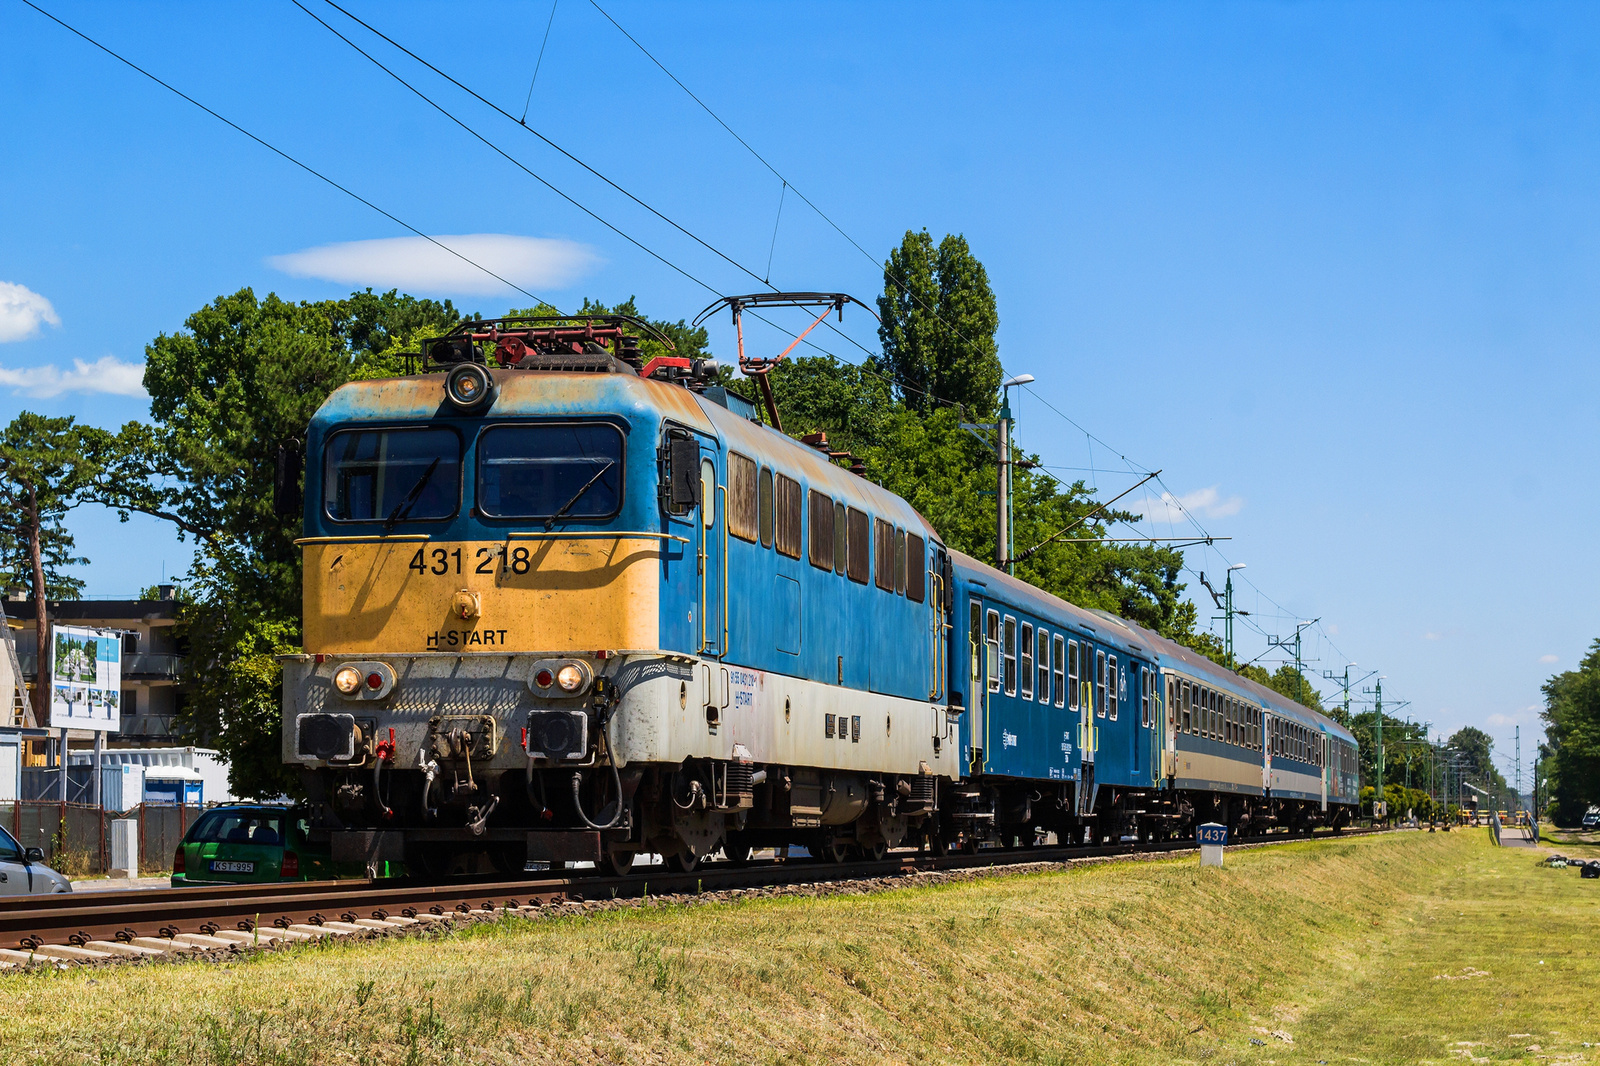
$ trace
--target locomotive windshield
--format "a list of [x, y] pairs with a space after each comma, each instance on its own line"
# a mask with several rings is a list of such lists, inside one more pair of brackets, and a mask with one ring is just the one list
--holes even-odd
[[623, 437], [616, 427], [601, 423], [580, 424], [504, 425], [485, 429], [478, 439], [477, 506], [485, 516], [504, 518], [591, 519], [611, 517], [620, 510], [623, 481]]
[[456, 511], [460, 493], [461, 443], [454, 430], [439, 428], [345, 430], [332, 435], [325, 448], [324, 495], [326, 514], [335, 521], [383, 521], [388, 527], [400, 522], [450, 518]]

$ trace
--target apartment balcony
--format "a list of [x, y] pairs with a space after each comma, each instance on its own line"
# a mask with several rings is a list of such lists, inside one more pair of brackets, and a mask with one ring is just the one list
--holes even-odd
[[[176, 681], [183, 671], [184, 656], [171, 653], [125, 653], [122, 658], [122, 681]], [[19, 647], [17, 653], [20, 667], [25, 677], [32, 681], [36, 675], [36, 653], [34, 647]]]

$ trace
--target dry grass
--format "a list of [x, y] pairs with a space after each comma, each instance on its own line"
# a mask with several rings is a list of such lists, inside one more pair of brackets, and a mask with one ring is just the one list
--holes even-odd
[[[1389, 1048], [1423, 1049], [1422, 1035], [1395, 1044], [1382, 1031], [1387, 998], [1407, 1020], [1458, 1013], [1453, 1005], [1489, 995], [1487, 979], [1429, 982], [1432, 974], [1472, 964], [1521, 981], [1524, 969], [1460, 943], [1441, 907], [1464, 892], [1508, 913], [1490, 923], [1507, 935], [1527, 928], [1527, 907], [1499, 894], [1523, 883], [1565, 886], [1540, 935], [1569, 936], [1578, 911], [1577, 874], [1534, 869], [1532, 853], [1493, 852], [1480, 832], [1353, 839], [1233, 853], [1226, 871], [1200, 870], [1192, 860], [1103, 866], [861, 896], [658, 907], [551, 921], [504, 920], [440, 938], [308, 947], [227, 964], [124, 967], [0, 977], [0, 1049], [6, 1062], [628, 1063], [999, 1062], [1340, 1061], [1316, 1047], [1366, 1048], [1367, 1061], [1414, 1061]], [[1570, 995], [1535, 1011], [1536, 985], [1518, 984], [1495, 1021], [1467, 1016], [1442, 1036], [1469, 1041], [1514, 1019], [1561, 1015], [1574, 1040], [1585, 1012]], [[1570, 942], [1566, 956], [1545, 956], [1568, 981], [1584, 949]], [[1384, 962], [1412, 942], [1424, 946], [1427, 961]], [[1256, 1034], [1254, 1026], [1291, 1033], [1294, 1045]], [[1448, 1062], [1436, 1032], [1427, 1048]]]

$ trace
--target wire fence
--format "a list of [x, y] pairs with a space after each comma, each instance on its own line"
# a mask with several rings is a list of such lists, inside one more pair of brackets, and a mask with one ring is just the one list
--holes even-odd
[[125, 812], [108, 811], [101, 807], [77, 803], [26, 801], [0, 805], [0, 825], [4, 825], [24, 848], [39, 847], [45, 854], [45, 864], [72, 878], [109, 873], [111, 866], [111, 823], [121, 817], [138, 820], [138, 871], [142, 876], [170, 872], [176, 846], [201, 811], [198, 807], [141, 804]]

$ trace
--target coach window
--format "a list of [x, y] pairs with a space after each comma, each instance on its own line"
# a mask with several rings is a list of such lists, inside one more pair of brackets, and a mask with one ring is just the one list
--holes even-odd
[[1017, 627], [1015, 619], [1007, 615], [1004, 620], [1004, 625], [1002, 645], [1004, 658], [1003, 677], [1005, 695], [1014, 696], [1017, 690]]
[[869, 516], [854, 508], [848, 508], [847, 517], [848, 542], [847, 549], [847, 570], [850, 580], [865, 585], [870, 578]]
[[1153, 672], [1147, 669], [1141, 672], [1140, 698], [1141, 702], [1141, 725], [1147, 729], [1151, 723], [1151, 702], [1155, 681], [1155, 676]]
[[912, 602], [923, 603], [926, 595], [927, 565], [924, 540], [919, 536], [907, 533], [906, 538], [907, 565], [906, 596]]
[[834, 569], [837, 574], [845, 575], [848, 557], [847, 510], [844, 504], [836, 502], [834, 508], [833, 534], [834, 538]]
[[989, 609], [986, 618], [986, 640], [988, 651], [988, 687], [990, 692], [999, 692], [1001, 683], [1000, 658], [1000, 619], [997, 610]]
[[1107, 659], [1107, 680], [1109, 691], [1109, 718], [1113, 721], [1117, 720], [1121, 702], [1120, 681], [1121, 676], [1119, 672], [1117, 658], [1113, 655]]
[[983, 644], [982, 611], [980, 600], [969, 600], [969, 644], [971, 660], [970, 676], [972, 681], [971, 690], [971, 697], [975, 701], [977, 697], [978, 683], [982, 675], [981, 657]]
[[1107, 711], [1106, 662], [1106, 654], [1102, 651], [1095, 651], [1095, 667], [1094, 671], [1096, 714], [1097, 717], [1106, 717]]
[[1037, 641], [1038, 698], [1041, 703], [1048, 703], [1050, 698], [1050, 664], [1049, 655], [1050, 649], [1048, 632], [1040, 628]]
[[761, 545], [768, 548], [772, 547], [774, 540], [774, 477], [772, 469], [764, 466], [760, 471], [758, 481], [759, 536]]
[[1229, 743], [1235, 746], [1240, 746], [1240, 737], [1238, 711], [1238, 704], [1230, 697], [1227, 701]]
[[1252, 706], [1252, 747], [1258, 752], [1262, 750], [1261, 726], [1261, 708]]
[[1079, 644], [1075, 640], [1068, 643], [1067, 658], [1067, 671], [1068, 677], [1067, 692], [1068, 708], [1075, 711], [1080, 708], [1080, 681]]
[[874, 567], [876, 584], [879, 589], [892, 592], [894, 588], [894, 529], [891, 524], [881, 519], [874, 519], [875, 548], [874, 555]]
[[1166, 725], [1169, 730], [1175, 730], [1177, 723], [1177, 679], [1168, 676], [1166, 687]]
[[1054, 638], [1054, 674], [1055, 696], [1054, 703], [1057, 708], [1064, 707], [1067, 694], [1067, 687], [1065, 683], [1065, 641], [1061, 635], [1057, 634]]
[[813, 566], [826, 571], [833, 570], [835, 539], [833, 530], [835, 513], [832, 498], [811, 489], [809, 493], [810, 535], [809, 540], [809, 560]]
[[776, 479], [776, 524], [775, 539], [777, 552], [796, 559], [801, 557], [803, 520], [802, 507], [802, 492], [800, 484], [792, 478], [779, 474]]
[[902, 595], [906, 592], [907, 580], [907, 557], [906, 534], [903, 529], [896, 529], [895, 534], [895, 592]]
[[735, 452], [730, 452], [728, 458], [728, 479], [727, 512], [728, 530], [731, 535], [750, 542], [755, 542], [758, 537], [757, 502], [757, 465], [752, 459]]
[[1021, 628], [1021, 697], [1032, 700], [1034, 693], [1034, 628], [1032, 624], [1024, 622]]

